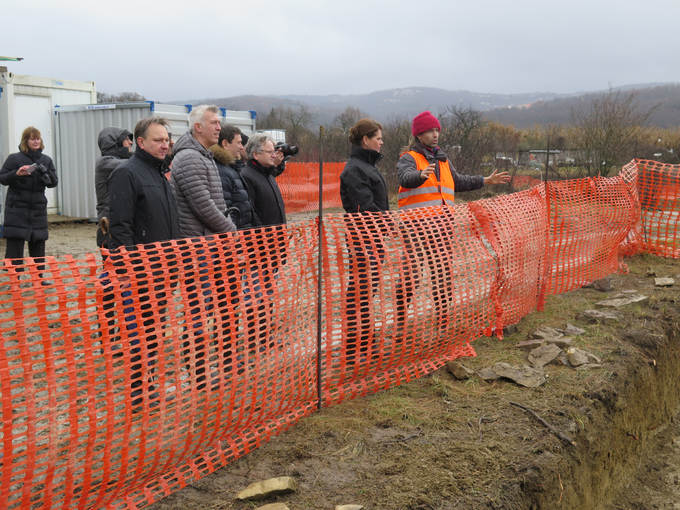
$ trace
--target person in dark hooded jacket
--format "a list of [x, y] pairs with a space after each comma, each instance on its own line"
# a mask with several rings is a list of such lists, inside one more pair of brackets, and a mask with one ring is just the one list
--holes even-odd
[[98, 145], [102, 155], [97, 161], [95, 167], [95, 187], [97, 199], [97, 214], [100, 225], [97, 231], [97, 246], [107, 248], [110, 235], [102, 233], [101, 224], [102, 218], [109, 218], [108, 178], [115, 169], [131, 157], [131, 149], [133, 142], [133, 135], [129, 130], [117, 127], [107, 127], [100, 132], [98, 139]]
[[244, 166], [239, 164], [238, 153], [241, 146], [241, 133], [238, 127], [231, 125], [223, 125], [219, 136], [218, 143], [210, 147], [221, 179], [224, 198], [227, 209], [236, 208], [238, 213], [230, 215], [239, 230], [251, 228], [253, 219], [253, 209], [249, 199], [248, 193], [241, 178], [240, 169]]
[[[31, 126], [23, 131], [19, 147], [20, 151], [9, 156], [0, 170], [0, 183], [9, 187], [6, 198], [4, 214], [3, 235], [7, 240], [6, 258], [20, 259], [24, 257], [24, 242], [28, 242], [30, 257], [45, 257], [45, 242], [48, 238], [47, 199], [45, 195], [45, 188], [54, 188], [58, 183], [56, 170], [50, 157], [42, 153], [44, 147], [39, 130]], [[37, 167], [29, 174], [29, 167], [35, 163]]]

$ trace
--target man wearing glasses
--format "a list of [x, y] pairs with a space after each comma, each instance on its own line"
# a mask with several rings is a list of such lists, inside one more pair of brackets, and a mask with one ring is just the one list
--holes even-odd
[[285, 168], [283, 162], [283, 155], [280, 151], [276, 151], [274, 141], [268, 134], [254, 134], [249, 140], [245, 148], [248, 162], [242, 171], [241, 176], [246, 186], [253, 209], [253, 227], [280, 225], [286, 223], [285, 206], [280, 190], [275, 179]]

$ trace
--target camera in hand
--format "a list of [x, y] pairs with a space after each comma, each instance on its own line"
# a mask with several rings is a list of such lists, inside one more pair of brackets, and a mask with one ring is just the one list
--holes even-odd
[[299, 148], [296, 146], [292, 146], [288, 143], [284, 142], [278, 142], [275, 146], [275, 150], [280, 151], [284, 156], [284, 161], [288, 161], [292, 157], [296, 156], [299, 152]]

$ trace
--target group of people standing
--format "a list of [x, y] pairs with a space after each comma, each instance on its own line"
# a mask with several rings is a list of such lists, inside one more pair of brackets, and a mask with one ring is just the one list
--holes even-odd
[[[102, 155], [95, 167], [98, 221], [97, 246], [110, 249], [186, 237], [197, 237], [255, 227], [286, 224], [285, 205], [275, 178], [285, 170], [284, 154], [275, 148], [274, 140], [266, 134], [256, 134], [249, 138], [236, 126], [220, 124], [218, 106], [200, 105], [189, 113], [189, 130], [174, 143], [167, 119], [158, 116], [146, 117], [138, 122], [133, 133], [123, 128], [107, 127], [99, 135], [98, 142]], [[53, 161], [42, 152], [44, 147], [39, 130], [28, 126], [21, 135], [20, 152], [9, 155], [0, 172], [0, 184], [8, 185], [3, 232], [7, 242], [6, 258], [23, 258], [25, 241], [31, 257], [44, 257], [48, 233], [46, 189], [59, 184]], [[398, 208], [403, 209], [433, 205], [453, 205], [455, 193], [510, 181], [507, 172], [493, 173], [489, 177], [458, 175], [438, 143], [441, 124], [428, 110], [413, 118], [412, 138], [397, 164], [399, 181]], [[342, 204], [347, 213], [389, 211], [389, 194], [384, 178], [378, 168], [383, 142], [381, 124], [365, 117], [350, 130], [351, 154], [340, 179]], [[171, 167], [170, 180], [164, 176]]]
[[[114, 249], [186, 237], [199, 237], [244, 229], [282, 224], [286, 223], [284, 202], [275, 178], [285, 170], [284, 155], [275, 149], [273, 138], [265, 134], [256, 134], [248, 138], [235, 125], [221, 125], [218, 106], [200, 105], [189, 113], [190, 129], [173, 144], [167, 119], [157, 116], [147, 117], [136, 123], [134, 135], [121, 128], [107, 128], [100, 134], [99, 143], [102, 154], [95, 168], [97, 187], [98, 215], [102, 231], [98, 239], [100, 247]], [[136, 145], [134, 153], [130, 153], [130, 136]], [[164, 176], [171, 167], [170, 180]]]
[[[441, 125], [437, 118], [427, 110], [413, 118], [410, 142], [396, 164], [399, 182], [398, 206], [400, 210], [437, 205], [454, 205], [454, 193], [476, 190], [486, 185], [507, 183], [511, 179], [507, 172], [493, 172], [489, 177], [459, 175], [438, 144]], [[381, 150], [383, 143], [381, 123], [365, 118], [357, 122], [350, 130], [349, 140], [352, 145], [349, 159], [340, 177], [340, 191], [343, 207], [347, 213], [389, 211], [388, 190], [384, 179], [377, 166], [383, 157]]]

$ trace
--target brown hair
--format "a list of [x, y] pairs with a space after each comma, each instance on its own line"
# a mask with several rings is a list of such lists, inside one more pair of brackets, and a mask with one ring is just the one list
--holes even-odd
[[236, 135], [242, 135], [241, 129], [236, 126], [228, 124], [222, 124], [221, 130], [219, 135], [218, 144], [221, 145], [222, 141], [226, 140], [228, 144], [232, 143]]
[[40, 131], [36, 127], [30, 126], [25, 128], [23, 132], [21, 137], [21, 141], [19, 147], [21, 152], [28, 154], [29, 148], [27, 144], [28, 140], [33, 138], [37, 138], [41, 140], [40, 150], [44, 150], [44, 144], [42, 140]]
[[364, 136], [371, 138], [375, 136], [377, 132], [382, 130], [382, 125], [376, 121], [366, 118], [365, 118], [358, 121], [350, 130], [349, 140], [351, 143], [360, 147]]
[[139, 137], [145, 138], [149, 127], [153, 124], [158, 124], [164, 126], [169, 133], [169, 124], [168, 120], [164, 117], [158, 116], [151, 116], [140, 119], [135, 126], [134, 131], [134, 136], [135, 144]]

